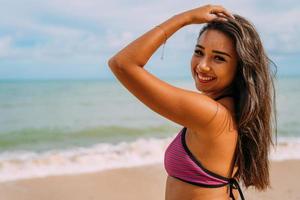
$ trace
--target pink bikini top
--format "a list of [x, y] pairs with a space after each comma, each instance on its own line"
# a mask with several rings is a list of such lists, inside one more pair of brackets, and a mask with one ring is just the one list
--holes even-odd
[[232, 192], [232, 189], [238, 189], [240, 195], [242, 200], [244, 200], [244, 196], [236, 179], [232, 178], [227, 178], [210, 171], [202, 166], [202, 165], [191, 152], [187, 146], [185, 139], [185, 136], [187, 128], [185, 126], [177, 135], [174, 140], [170, 143], [165, 152], [164, 161], [164, 166], [169, 176], [171, 176], [180, 180], [197, 186], [213, 188], [220, 187], [224, 186], [228, 184], [230, 185], [230, 196], [233, 200], [235, 199]]

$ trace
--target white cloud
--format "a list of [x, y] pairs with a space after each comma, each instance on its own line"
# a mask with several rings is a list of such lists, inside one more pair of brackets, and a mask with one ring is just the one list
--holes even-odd
[[5, 37], [0, 38], [0, 58], [4, 58], [8, 56], [10, 54], [12, 47], [11, 48], [12, 42], [12, 37], [8, 36], [3, 36]]
[[133, 35], [134, 36], [132, 32], [126, 31], [119, 33], [118, 31], [118, 33], [111, 30], [108, 30], [105, 35], [106, 35], [105, 40], [107, 43], [106, 45], [102, 45], [107, 48], [114, 49], [120, 48], [125, 45], [130, 41], [134, 39]]
[[[1, 1], [2, 5], [0, 8], [0, 28], [4, 31], [4, 35], [0, 36], [0, 56], [11, 59], [20, 60], [24, 59], [44, 61], [55, 60], [76, 60], [80, 62], [81, 57], [83, 63], [88, 59], [92, 60], [96, 63], [100, 56], [108, 55], [121, 48], [149, 29], [167, 19], [173, 15], [202, 5], [202, 1], [183, 0], [148, 1], [110, 0], [112, 1], [96, 0], [58, 0], [44, 1], [28, 0], [20, 2], [15, 0], [9, 1]], [[253, 1], [247, 0], [237, 2], [234, 0], [226, 0], [222, 1], [211, 1], [212, 4], [221, 4], [235, 13], [241, 14], [252, 21], [258, 29], [261, 36], [268, 51], [280, 54], [285, 54], [299, 52], [300, 46], [300, 42], [298, 38], [300, 34], [300, 29], [298, 25], [300, 16], [299, 8], [300, 4], [296, 1], [274, 1], [270, 4], [257, 0]], [[200, 26], [189, 26], [180, 31], [170, 38], [167, 45], [167, 49], [178, 54], [189, 51], [191, 45], [195, 42]], [[24, 47], [18, 43], [31, 38], [36, 41], [30, 46]], [[67, 19], [67, 22], [50, 21], [52, 18], [58, 19]], [[40, 36], [43, 40], [37, 41]]]

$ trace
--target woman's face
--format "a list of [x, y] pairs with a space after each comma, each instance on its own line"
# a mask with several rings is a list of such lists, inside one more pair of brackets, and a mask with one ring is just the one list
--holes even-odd
[[218, 96], [224, 92], [231, 84], [234, 78], [236, 73], [237, 63], [237, 54], [232, 39], [220, 31], [208, 29], [202, 33], [195, 48], [195, 51], [192, 57], [191, 62], [191, 67], [192, 75], [195, 81], [196, 87], [198, 90], [211, 97], [214, 98]]

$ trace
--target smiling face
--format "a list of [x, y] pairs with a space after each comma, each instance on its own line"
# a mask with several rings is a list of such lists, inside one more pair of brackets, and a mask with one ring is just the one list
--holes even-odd
[[191, 70], [197, 89], [208, 96], [214, 98], [218, 96], [231, 86], [231, 84], [235, 76], [237, 67], [237, 54], [235, 49], [233, 40], [229, 37], [220, 31], [208, 29], [202, 33], [195, 48], [195, 51], [192, 57], [191, 62]]

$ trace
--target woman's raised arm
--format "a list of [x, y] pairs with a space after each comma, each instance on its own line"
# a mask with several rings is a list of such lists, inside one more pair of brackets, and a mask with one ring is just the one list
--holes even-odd
[[142, 102], [151, 109], [161, 115], [183, 126], [198, 130], [204, 127], [215, 115], [218, 109], [215, 101], [206, 96], [199, 93], [175, 87], [159, 79], [143, 68], [153, 54], [165, 40], [185, 25], [192, 24], [198, 24], [208, 22], [212, 20], [226, 20], [225, 16], [230, 17], [230, 14], [222, 7], [209, 5], [180, 13], [170, 18], [166, 21], [162, 23], [157, 27], [153, 28], [129, 44], [110, 59], [108, 63], [110, 68], [119, 81], [134, 95]]
[[159, 25], [155, 27], [143, 35], [132, 42], [120, 51], [109, 60], [109, 66], [112, 67], [118, 66], [123, 68], [129, 65], [135, 65], [143, 67], [158, 48], [172, 35], [177, 31], [186, 25], [193, 24], [199, 24], [208, 22], [214, 20], [226, 20], [225, 16], [229, 17], [233, 17], [226, 9], [221, 6], [216, 6], [208, 5], [201, 7], [197, 8], [175, 15]]

